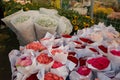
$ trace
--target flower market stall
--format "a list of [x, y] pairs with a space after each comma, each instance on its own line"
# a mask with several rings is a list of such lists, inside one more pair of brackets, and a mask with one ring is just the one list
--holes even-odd
[[[116, 3], [117, 6], [117, 0], [110, 1], [109, 0], [109, 4], [104, 4], [102, 0], [65, 0], [67, 1], [61, 0], [44, 0], [46, 1], [38, 0], [14, 0], [6, 1], [6, 0], [2, 3], [4, 7], [4, 18], [0, 19], [4, 22], [6, 28], [10, 31], [8, 32], [9, 36], [8, 42], [11, 37], [12, 39], [10, 32], [15, 35], [13, 37], [17, 39], [19, 43], [12, 43], [17, 45], [17, 47], [10, 49], [7, 53], [11, 69], [11, 80], [120, 80], [120, 64], [119, 60], [120, 54], [120, 22], [119, 24], [120, 18], [120, 13], [118, 7], [120, 6], [111, 7], [111, 3]], [[106, 0], [105, 3], [108, 3], [108, 1]], [[7, 41], [7, 39], [2, 39]]]
[[115, 78], [119, 78], [120, 80], [120, 76], [116, 76], [120, 74], [119, 63], [119, 59], [120, 53], [119, 55], [120, 49], [120, 36], [118, 32], [111, 26], [106, 27], [103, 23], [99, 23], [98, 25], [95, 25], [90, 28], [83, 29], [78, 31], [77, 34], [73, 35], [73, 36], [66, 34], [62, 34], [60, 35], [47, 33], [43, 38], [38, 41], [34, 41], [24, 46], [20, 46], [20, 50], [12, 50], [9, 54], [9, 58], [11, 63], [12, 77], [13, 80], [51, 80], [95, 80], [96, 77], [100, 80], [110, 80]]

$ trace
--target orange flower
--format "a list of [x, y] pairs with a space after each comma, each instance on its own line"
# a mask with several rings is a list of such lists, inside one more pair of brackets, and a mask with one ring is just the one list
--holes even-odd
[[50, 52], [54, 55], [57, 53], [59, 53], [64, 52], [60, 49], [54, 49]]
[[32, 42], [26, 45], [26, 49], [31, 49], [35, 51], [38, 51], [41, 50], [39, 51], [44, 50], [47, 48], [41, 44], [41, 43], [37, 41], [38, 42], [33, 41], [35, 42]]

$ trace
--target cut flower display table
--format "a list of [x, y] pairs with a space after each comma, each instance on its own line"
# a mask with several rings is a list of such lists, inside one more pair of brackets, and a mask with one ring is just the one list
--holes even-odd
[[[106, 27], [103, 23], [99, 23], [98, 25], [95, 25], [90, 28], [83, 29], [78, 31], [76, 35], [60, 34], [61, 35], [46, 33], [46, 35], [38, 41], [34, 41], [24, 46], [20, 46], [20, 50], [12, 50], [9, 54], [9, 58], [11, 63], [12, 73], [12, 79], [15, 80], [64, 80], [74, 80], [95, 80], [95, 78], [99, 79], [100, 80], [109, 80], [117, 78], [120, 78], [118, 75], [120, 74], [119, 64], [120, 46], [120, 39], [119, 32], [118, 32], [111, 26]], [[92, 74], [95, 73], [97, 74]]]

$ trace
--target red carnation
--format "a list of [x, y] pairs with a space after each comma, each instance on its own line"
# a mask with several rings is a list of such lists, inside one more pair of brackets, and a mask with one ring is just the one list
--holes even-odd
[[110, 51], [113, 55], [120, 56], [120, 51], [116, 50], [112, 50]]
[[53, 61], [53, 58], [48, 56], [47, 54], [43, 53], [42, 53], [37, 57], [37, 61], [42, 64], [48, 64]]
[[80, 40], [86, 43], [90, 43], [88, 44], [95, 43], [91, 40], [86, 38], [80, 38]]
[[108, 50], [105, 46], [101, 45], [98, 46], [99, 48], [100, 49], [105, 53], [109, 52], [108, 51]]
[[58, 68], [62, 66], [63, 66], [63, 64], [59, 62], [55, 61], [54, 62], [52, 66], [52, 68]]
[[55, 45], [53, 45], [52, 48], [54, 49], [55, 48], [59, 48], [59, 46]]
[[76, 52], [68, 52], [68, 56], [75, 56]]
[[91, 71], [88, 67], [84, 66], [80, 66], [82, 67], [78, 68], [77, 72], [81, 75], [85, 76], [89, 75]]
[[72, 56], [68, 56], [68, 60], [69, 60], [76, 64], [77, 67], [78, 64], [78, 59], [76, 57]]
[[77, 46], [74, 48], [79, 49], [83, 49], [87, 46], [83, 45], [79, 45], [81, 46]]
[[33, 74], [26, 79], [27, 80], [39, 80], [36, 75], [38, 74], [36, 73], [34, 74]]
[[75, 42], [77, 44], [82, 44], [82, 42], [78, 41], [72, 41]]
[[65, 35], [62, 35], [62, 37], [67, 38], [71, 38], [72, 36], [67, 34], [63, 34]]
[[98, 54], [100, 53], [94, 48], [89, 48], [90, 50]]
[[86, 65], [86, 60], [88, 59], [84, 58], [79, 58], [80, 64], [80, 66], [82, 66]]
[[108, 67], [110, 62], [106, 57], [99, 57], [97, 58], [93, 58], [88, 60], [87, 63], [92, 65], [94, 67], [100, 70], [102, 70]]

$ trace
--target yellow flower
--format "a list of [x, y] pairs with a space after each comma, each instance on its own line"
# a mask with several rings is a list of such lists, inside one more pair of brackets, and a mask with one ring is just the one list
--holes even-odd
[[115, 11], [111, 8], [99, 7], [96, 8], [94, 8], [94, 13], [96, 14], [100, 12], [101, 12], [105, 14], [110, 14]]
[[30, 10], [28, 9], [30, 8], [25, 8], [26, 11]]
[[4, 16], [6, 16], [6, 14], [8, 13], [4, 12]]
[[94, 22], [95, 21], [91, 20], [91, 23], [94, 24]]
[[61, 0], [51, 0], [51, 5], [56, 8], [60, 9], [61, 7]]
[[74, 19], [77, 20], [78, 18], [78, 16], [74, 16]]
[[90, 26], [88, 23], [84, 22], [83, 23], [84, 28], [86, 28]]
[[90, 16], [84, 16], [89, 19], [90, 19]]
[[56, 8], [60, 9], [61, 7], [61, 0], [57, 0], [55, 1], [56, 5]]
[[76, 25], [74, 27], [75, 32], [76, 31], [80, 28]]
[[76, 20], [72, 20], [72, 24], [75, 25], [77, 24], [77, 21]]

